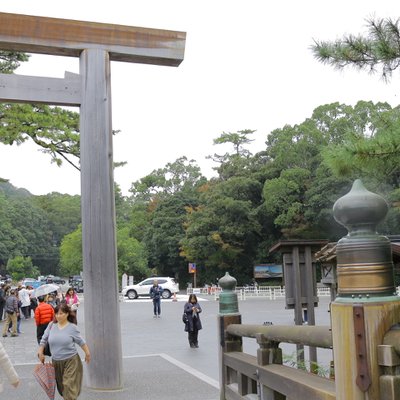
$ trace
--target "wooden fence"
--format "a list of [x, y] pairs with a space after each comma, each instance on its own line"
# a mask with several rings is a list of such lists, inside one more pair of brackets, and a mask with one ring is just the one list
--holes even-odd
[[[222, 352], [222, 372], [224, 382], [221, 399], [232, 400], [258, 399], [267, 400], [297, 400], [301, 399], [314, 400], [331, 400], [336, 399], [335, 392], [335, 381], [306, 371], [303, 364], [299, 369], [290, 367], [282, 364], [282, 352], [278, 344], [282, 342], [306, 345], [323, 348], [332, 348], [332, 338], [330, 327], [304, 326], [289, 327], [285, 326], [266, 326], [231, 324], [226, 327], [224, 342], [225, 351]], [[242, 337], [254, 338], [258, 344], [257, 357], [242, 352]]]

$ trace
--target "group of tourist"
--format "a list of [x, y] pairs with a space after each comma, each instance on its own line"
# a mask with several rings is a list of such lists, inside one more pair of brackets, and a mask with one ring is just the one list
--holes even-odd
[[[64, 399], [73, 400], [77, 399], [81, 391], [83, 374], [83, 366], [76, 347], [77, 343], [85, 353], [85, 361], [90, 362], [90, 351], [85, 341], [82, 337], [77, 327], [77, 310], [80, 303], [78, 297], [73, 288], [68, 289], [65, 296], [59, 292], [48, 293], [44, 296], [33, 297], [34, 293], [33, 288], [26, 288], [22, 285], [17, 288], [12, 288], [7, 285], [1, 285], [0, 297], [2, 306], [0, 316], [2, 320], [4, 316], [3, 338], [10, 332], [12, 337], [18, 336], [20, 332], [19, 325], [22, 315], [24, 319], [29, 319], [33, 310], [36, 327], [36, 334], [38, 345], [38, 357], [40, 362], [44, 363], [46, 355], [52, 357], [52, 362], [55, 372], [57, 390]], [[10, 383], [16, 388], [19, 383], [19, 378], [2, 344], [0, 342], [0, 367], [4, 372]], [[0, 393], [3, 388], [0, 381]], [[32, 306], [31, 299], [36, 299]], [[29, 307], [27, 298], [26, 293], [29, 297]]]
[[[26, 291], [30, 296], [31, 301], [34, 292], [22, 286], [18, 288], [1, 287], [0, 295], [5, 299], [3, 307], [6, 315], [3, 331], [3, 337], [7, 337], [7, 334], [11, 328], [11, 336], [18, 336], [20, 315], [29, 320], [33, 309], [36, 326], [36, 334], [38, 345], [38, 358], [41, 363], [45, 363], [45, 356], [51, 356], [55, 374], [57, 390], [64, 399], [77, 400], [81, 391], [83, 376], [83, 366], [76, 345], [81, 347], [85, 355], [85, 361], [89, 364], [91, 357], [89, 347], [81, 335], [77, 326], [77, 309], [79, 305], [79, 299], [73, 288], [69, 288], [64, 296], [57, 293], [50, 293], [45, 296], [37, 296], [37, 304], [32, 305], [25, 297]], [[189, 344], [191, 348], [198, 348], [198, 332], [202, 327], [200, 316], [202, 309], [195, 294], [191, 294], [184, 306], [185, 324], [184, 330], [188, 333]], [[19, 383], [19, 378], [9, 359], [2, 344], [0, 342], [0, 365], [11, 384], [16, 388]], [[156, 318], [161, 316], [161, 301], [162, 287], [155, 280], [149, 294], [153, 300], [153, 313]], [[0, 393], [2, 390], [2, 386], [0, 381]], [[3, 309], [0, 315], [3, 318]]]

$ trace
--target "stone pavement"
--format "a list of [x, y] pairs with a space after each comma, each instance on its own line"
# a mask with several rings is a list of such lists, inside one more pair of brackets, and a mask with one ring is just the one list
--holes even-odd
[[[162, 300], [162, 318], [153, 320], [151, 300], [139, 299], [120, 303], [123, 358], [124, 388], [119, 391], [92, 391], [84, 385], [80, 400], [102, 399], [125, 400], [173, 400], [185, 399], [198, 400], [219, 400], [218, 338], [217, 333], [218, 302], [212, 297], [201, 296], [203, 330], [199, 334], [200, 349], [190, 349], [181, 319], [184, 303], [187, 299], [187, 295], [178, 295], [178, 301]], [[21, 385], [16, 390], [6, 383], [5, 391], [14, 400], [34, 400], [47, 398], [43, 391], [34, 379], [32, 372], [37, 360], [36, 328], [33, 319], [21, 321], [22, 334], [15, 338], [8, 337], [1, 340], [21, 378]], [[270, 300], [263, 298], [248, 299], [239, 302], [239, 310], [242, 315], [242, 323], [261, 324], [267, 321], [277, 324], [293, 325], [293, 310], [284, 310], [284, 299]], [[329, 323], [329, 315], [328, 311], [329, 299], [320, 298], [320, 306], [316, 310], [316, 323], [325, 325]], [[257, 345], [254, 340], [244, 338], [244, 352], [256, 355]], [[83, 301], [78, 314], [78, 325], [84, 337]], [[294, 353], [294, 345], [282, 345], [286, 354]], [[331, 357], [330, 351], [321, 357], [328, 363]], [[57, 392], [56, 400], [62, 399]]]

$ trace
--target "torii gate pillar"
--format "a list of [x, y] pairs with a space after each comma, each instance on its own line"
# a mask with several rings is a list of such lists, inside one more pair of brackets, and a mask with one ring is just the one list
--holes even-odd
[[[118, 296], [117, 260], [115, 228], [115, 217], [113, 167], [110, 70], [108, 52], [96, 49], [83, 50], [80, 59], [80, 73], [84, 89], [82, 93], [80, 115], [80, 131], [84, 133], [80, 140], [81, 162], [81, 200], [82, 222], [83, 266], [85, 288], [85, 333], [93, 354], [93, 364], [88, 370], [88, 381], [93, 388], [122, 388], [122, 356], [120, 318]], [[96, 364], [103, 364], [102, 369]]]
[[0, 74], [0, 101], [38, 103], [80, 106], [81, 184], [83, 247], [83, 268], [85, 283], [85, 337], [92, 352], [92, 361], [88, 367], [88, 386], [94, 389], [116, 390], [122, 388], [122, 354], [117, 267], [113, 166], [111, 102], [110, 65], [111, 60], [170, 66], [178, 66], [183, 59], [186, 33], [152, 29], [4, 13], [0, 13], [0, 49], [25, 52], [80, 57], [80, 74], [76, 76], [67, 73], [65, 79], [34, 77]]

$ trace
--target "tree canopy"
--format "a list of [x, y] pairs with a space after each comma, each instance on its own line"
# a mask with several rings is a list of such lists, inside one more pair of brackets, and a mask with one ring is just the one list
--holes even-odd
[[[257, 263], [281, 262], [277, 254], [269, 254], [269, 248], [280, 239], [327, 239], [334, 242], [346, 234], [345, 229], [334, 221], [331, 208], [337, 199], [348, 192], [354, 179], [361, 178], [368, 189], [379, 193], [392, 205], [387, 219], [379, 228], [383, 234], [397, 234], [400, 221], [399, 159], [400, 139], [400, 108], [388, 104], [360, 101], [354, 106], [337, 103], [318, 106], [309, 117], [295, 125], [286, 125], [267, 133], [264, 148], [255, 155], [248, 150], [254, 130], [246, 129], [235, 132], [224, 132], [213, 141], [215, 145], [230, 146], [230, 151], [212, 156], [216, 164], [217, 176], [209, 179], [203, 176], [197, 162], [183, 156], [155, 170], [132, 184], [129, 196], [124, 196], [116, 183], [115, 190], [117, 233], [118, 273], [133, 275], [137, 281], [152, 274], [171, 275], [183, 282], [189, 282], [188, 263], [196, 263], [198, 284], [213, 283], [228, 270], [242, 285], [253, 279], [253, 268]], [[26, 190], [16, 188], [0, 177], [0, 270], [8, 269], [18, 276], [29, 273], [78, 274], [82, 269], [82, 241], [80, 209], [80, 197], [53, 193], [43, 196], [34, 196]], [[16, 145], [32, 138], [58, 164], [63, 160], [79, 159], [79, 136], [77, 115], [52, 108], [30, 105], [0, 105], [0, 142]], [[8, 73], [25, 58], [16, 54], [9, 57]]]
[[[64, 160], [74, 167], [79, 170], [80, 145], [79, 136], [79, 113], [64, 109], [60, 107], [55, 107], [39, 104], [28, 104], [0, 103], [0, 143], [7, 145], [19, 145], [30, 139], [39, 146], [42, 152], [50, 155], [52, 163], [53, 162], [60, 166]], [[4, 51], [0, 51], [0, 73], [6, 73], [11, 74], [20, 66], [21, 62], [26, 62], [30, 57], [23, 53]]]
[[316, 59], [335, 68], [341, 69], [347, 66], [352, 66], [358, 69], [363, 69], [373, 73], [379, 70], [381, 71], [381, 76], [386, 80], [390, 78], [393, 71], [399, 67], [400, 63], [400, 19], [393, 19], [389, 18], [383, 19], [368, 18], [367, 21], [368, 32], [365, 36], [352, 34], [346, 35], [341, 39], [333, 41], [328, 41], [314, 40], [314, 45], [311, 47]]

